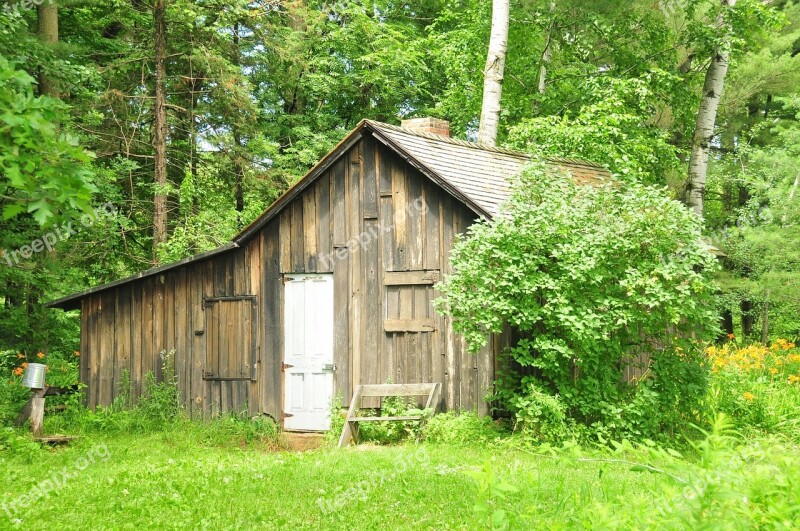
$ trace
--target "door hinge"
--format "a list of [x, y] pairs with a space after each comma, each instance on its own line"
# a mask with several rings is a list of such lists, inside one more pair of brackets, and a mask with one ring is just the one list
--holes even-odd
[[287, 369], [295, 367], [293, 365], [282, 363], [281, 368], [282, 372], [285, 372]]
[[295, 416], [294, 415], [289, 413], [283, 412], [282, 411], [281, 416], [283, 419], [291, 417]]

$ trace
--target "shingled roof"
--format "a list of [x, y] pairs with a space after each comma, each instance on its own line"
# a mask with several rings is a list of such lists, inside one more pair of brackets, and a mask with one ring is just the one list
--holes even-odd
[[[477, 205], [491, 218], [499, 212], [500, 205], [509, 197], [511, 180], [520, 173], [530, 161], [530, 156], [520, 152], [473, 143], [433, 134], [412, 131], [396, 126], [367, 120], [366, 125], [388, 139], [398, 148], [452, 185]], [[595, 183], [608, 179], [612, 176], [605, 168], [588, 162], [575, 159], [550, 159], [552, 165], [569, 171], [576, 180], [583, 183]]]
[[[370, 120], [362, 120], [346, 137], [313, 167], [304, 177], [288, 190], [257, 219], [226, 244], [216, 249], [148, 270], [120, 280], [52, 301], [46, 306], [73, 309], [79, 307], [78, 301], [85, 296], [208, 258], [240, 247], [248, 241], [296, 197], [319, 177], [360, 139], [368, 134], [385, 145], [475, 212], [479, 216], [491, 218], [497, 215], [502, 204], [509, 196], [511, 179], [520, 173], [530, 161], [530, 157], [523, 153], [450, 138], [434, 134], [408, 130], [400, 127]], [[550, 159], [550, 163], [557, 167], [568, 170], [579, 183], [595, 183], [607, 180], [612, 176], [605, 168], [585, 161], [574, 159]]]

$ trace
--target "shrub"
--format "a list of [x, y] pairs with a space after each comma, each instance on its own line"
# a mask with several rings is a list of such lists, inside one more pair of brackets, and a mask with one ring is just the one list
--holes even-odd
[[475, 412], [445, 412], [431, 417], [422, 428], [422, 437], [427, 442], [451, 445], [465, 445], [479, 443], [486, 443], [498, 438], [501, 434], [495, 427], [492, 421], [487, 417], [479, 417]]
[[[501, 214], [490, 221], [474, 223], [452, 251], [453, 274], [438, 286], [446, 297], [437, 301], [437, 308], [452, 316], [455, 330], [463, 334], [473, 351], [486, 344], [488, 334], [509, 327], [518, 331], [520, 338], [509, 350], [510, 358], [533, 377], [510, 376], [499, 382], [501, 406], [518, 411], [522, 397], [529, 395], [531, 378], [542, 393], [558, 397], [568, 416], [588, 426], [599, 426], [624, 434], [627, 422], [620, 415], [634, 419], [639, 437], [652, 437], [687, 421], [696, 421], [705, 389], [705, 372], [696, 342], [716, 334], [718, 319], [712, 301], [714, 290], [707, 273], [718, 267], [700, 238], [700, 219], [659, 190], [634, 184], [617, 187], [610, 184], [579, 185], [571, 178], [537, 163], [522, 174]], [[632, 357], [648, 357], [651, 364], [640, 380], [648, 382], [646, 390], [623, 382], [623, 371]]]

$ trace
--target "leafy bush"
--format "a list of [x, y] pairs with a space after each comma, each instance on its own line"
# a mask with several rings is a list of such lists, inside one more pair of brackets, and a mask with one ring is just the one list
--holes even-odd
[[[634, 184], [616, 187], [612, 184], [582, 185], [538, 162], [522, 174], [500, 216], [473, 225], [451, 253], [454, 273], [438, 286], [445, 296], [436, 306], [453, 317], [455, 330], [463, 334], [472, 350], [485, 346], [489, 332], [498, 333], [511, 326], [521, 337], [508, 352], [515, 363], [534, 375], [524, 378], [518, 370], [498, 383], [500, 405], [517, 413], [532, 381], [541, 392], [558, 397], [568, 416], [587, 426], [606, 427], [609, 436], [653, 437], [688, 421], [696, 421], [705, 391], [705, 368], [696, 343], [715, 334], [719, 318], [711, 301], [715, 290], [706, 273], [717, 269], [715, 259], [700, 240], [700, 220], [682, 205], [668, 198], [663, 191]], [[639, 382], [647, 382], [647, 389], [623, 382], [623, 372], [633, 359], [646, 359]]]
[[426, 442], [450, 445], [465, 445], [479, 443], [483, 444], [496, 439], [503, 434], [488, 417], [479, 417], [475, 412], [445, 412], [431, 417], [422, 428], [422, 437]]

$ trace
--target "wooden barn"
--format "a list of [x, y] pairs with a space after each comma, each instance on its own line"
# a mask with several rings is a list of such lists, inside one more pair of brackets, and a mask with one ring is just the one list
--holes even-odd
[[[492, 218], [509, 192], [509, 178], [521, 172], [528, 159], [522, 154], [449, 138], [449, 123], [426, 118], [404, 121], [401, 127], [365, 120], [264, 213], [226, 246], [54, 301], [50, 307], [81, 311], [81, 379], [87, 386], [88, 406], [109, 405], [120, 391], [122, 381], [129, 379], [134, 397], [140, 395], [147, 372], [161, 378], [164, 353], [172, 352], [181, 399], [190, 415], [207, 418], [229, 410], [270, 415], [287, 430], [326, 430], [331, 400], [339, 394], [346, 405], [357, 384], [441, 382], [440, 409], [488, 410], [484, 397], [495, 378], [495, 363], [504, 338], [495, 336], [478, 355], [468, 353], [462, 339], [454, 333], [449, 319], [434, 312], [431, 302], [437, 295], [434, 284], [450, 271], [449, 253], [457, 236], [479, 217]], [[581, 181], [607, 177], [604, 169], [580, 161], [558, 160]]]

